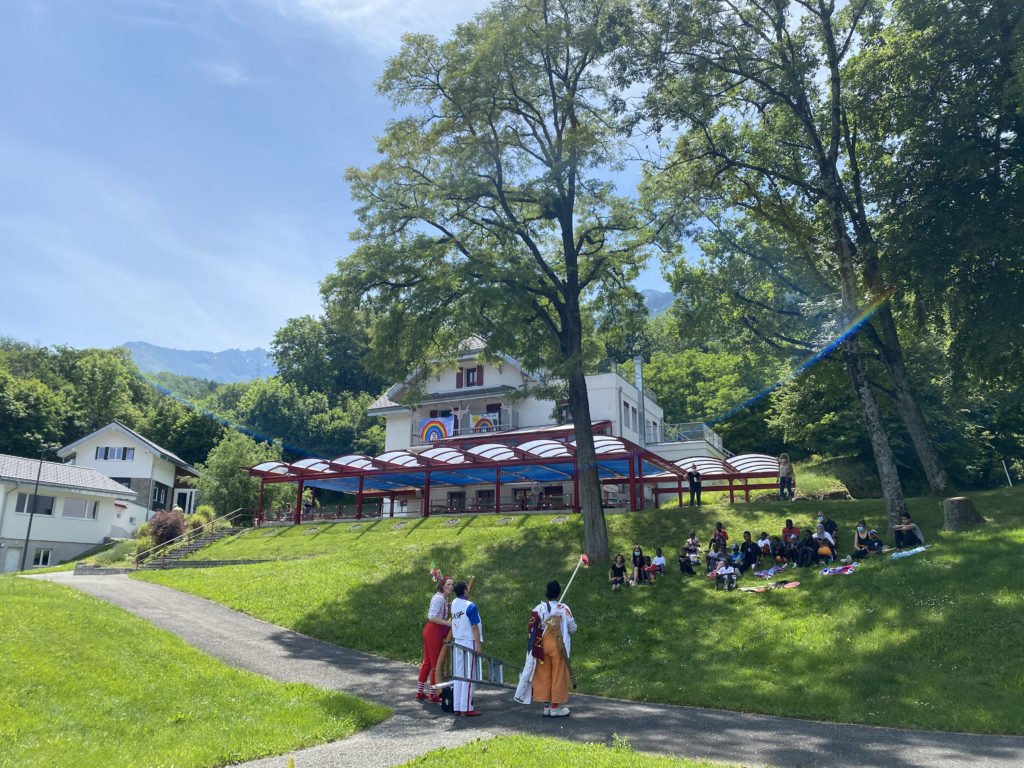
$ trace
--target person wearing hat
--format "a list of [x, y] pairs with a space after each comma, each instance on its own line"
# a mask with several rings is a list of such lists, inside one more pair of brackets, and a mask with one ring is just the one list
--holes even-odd
[[881, 554], [884, 546], [875, 529], [868, 530], [867, 556], [875, 556]]
[[571, 647], [571, 635], [577, 631], [577, 625], [568, 606], [558, 601], [561, 594], [559, 581], [553, 580], [546, 585], [546, 598], [532, 610], [543, 630], [535, 640], [533, 654], [538, 660], [533, 676], [532, 700], [546, 702], [542, 715], [548, 717], [562, 717], [571, 714], [567, 706], [570, 680], [575, 684], [569, 663]]

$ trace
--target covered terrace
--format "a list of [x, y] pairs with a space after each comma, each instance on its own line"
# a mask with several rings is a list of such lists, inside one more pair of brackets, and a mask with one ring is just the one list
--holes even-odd
[[[493, 496], [487, 495], [487, 508], [477, 505], [475, 511], [501, 512], [527, 509], [531, 503], [513, 495], [506, 489], [572, 485], [572, 492], [564, 492], [557, 507], [549, 503], [542, 508], [563, 508], [579, 512], [577, 451], [574, 441], [552, 439], [546, 431], [538, 430], [535, 435], [519, 433], [514, 444], [480, 441], [462, 446], [439, 442], [419, 451], [402, 450], [390, 451], [373, 458], [363, 455], [346, 455], [334, 459], [308, 458], [291, 463], [267, 462], [243, 470], [261, 480], [258, 516], [263, 519], [263, 488], [268, 484], [293, 482], [297, 485], [294, 523], [302, 522], [302, 492], [307, 488], [334, 490], [356, 496], [356, 517], [362, 517], [364, 501], [371, 500], [381, 504], [386, 500], [393, 515], [396, 500], [419, 501], [422, 516], [447, 509], [446, 505], [434, 506], [431, 489], [493, 488]], [[594, 436], [599, 479], [603, 485], [627, 486], [629, 510], [637, 510], [643, 507], [643, 485], [651, 485], [651, 477], [685, 478], [685, 471], [671, 462], [621, 437], [598, 434]]]
[[[702, 493], [728, 491], [730, 503], [734, 502], [736, 492], [743, 492], [745, 501], [750, 502], [750, 491], [778, 489], [779, 462], [776, 457], [758, 453], [748, 453], [731, 456], [725, 459], [706, 457], [689, 457], [673, 462], [678, 471], [649, 476], [646, 481], [654, 485], [653, 491], [656, 506], [661, 494], [677, 492], [680, 506], [683, 504], [683, 483], [686, 471], [694, 464], [701, 475]], [[678, 483], [674, 489], [671, 483]]]

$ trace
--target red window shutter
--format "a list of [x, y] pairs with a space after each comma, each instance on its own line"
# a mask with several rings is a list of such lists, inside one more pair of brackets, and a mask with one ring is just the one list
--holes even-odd
[[476, 371], [476, 383], [478, 386], [482, 386], [484, 382], [483, 377], [483, 373], [484, 369], [483, 365], [478, 365]]
[[457, 372], [456, 377], [456, 388], [463, 388], [463, 368], [460, 367]]

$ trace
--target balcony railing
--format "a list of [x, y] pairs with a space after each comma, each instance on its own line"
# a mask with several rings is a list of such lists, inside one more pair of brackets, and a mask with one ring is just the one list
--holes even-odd
[[698, 422], [696, 423], [666, 424], [654, 426], [648, 426], [646, 431], [647, 444], [695, 441], [703, 441], [721, 451], [723, 446], [721, 437], [706, 424]]
[[[509, 431], [519, 428], [518, 419], [518, 413], [514, 408], [503, 407], [500, 411], [475, 413], [463, 412], [459, 414], [458, 427], [453, 430], [454, 434], [450, 437], [464, 437]], [[411, 446], [418, 446], [431, 443], [431, 440], [423, 440], [418, 429], [420, 419], [414, 419], [413, 428], [410, 441]], [[482, 419], [487, 421], [486, 425], [473, 427], [474, 423]]]

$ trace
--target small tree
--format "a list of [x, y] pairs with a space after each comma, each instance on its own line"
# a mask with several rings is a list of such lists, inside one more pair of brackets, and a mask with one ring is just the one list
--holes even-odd
[[182, 535], [185, 531], [185, 523], [184, 514], [179, 510], [168, 510], [164, 509], [156, 512], [149, 522], [149, 533], [153, 540], [155, 545], [161, 545]]
[[[195, 484], [204, 499], [210, 503], [219, 515], [241, 508], [255, 508], [258, 503], [260, 480], [249, 476], [240, 469], [268, 461], [281, 461], [281, 446], [257, 442], [243, 434], [231, 431], [210, 451], [206, 462], [197, 465], [200, 475]], [[267, 489], [274, 499], [265, 497], [265, 503], [271, 503], [279, 498], [283, 499], [289, 492], [289, 488], [274, 486]]]

